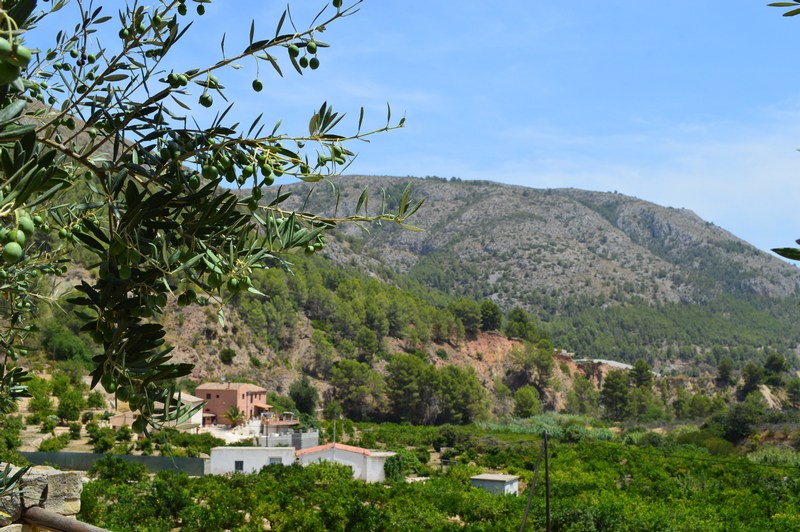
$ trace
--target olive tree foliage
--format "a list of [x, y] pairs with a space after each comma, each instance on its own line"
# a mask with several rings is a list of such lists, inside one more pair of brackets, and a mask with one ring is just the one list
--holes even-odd
[[795, 0], [788, 2], [777, 2], [768, 4], [769, 6], [774, 7], [780, 7], [784, 8], [786, 7], [793, 8], [784, 12], [782, 16], [794, 16], [800, 14], [800, 0]]
[[[279, 77], [289, 68], [301, 74], [321, 66], [318, 58], [329, 46], [320, 40], [327, 26], [357, 12], [361, 0], [320, 2], [321, 12], [306, 26], [298, 28], [288, 7], [267, 33], [250, 22], [248, 45], [232, 50], [221, 36], [219, 57], [196, 59], [210, 62], [168, 71], [164, 62], [212, 0], [154, 0], [150, 2], [106, 2], [91, 0], [7, 0], [0, 4], [0, 212], [2, 322], [0, 344], [5, 356], [0, 377], [0, 411], [7, 413], [25, 392], [26, 372], [17, 364], [34, 329], [32, 318], [47, 298], [42, 277], [62, 274], [68, 269], [66, 255], [77, 249], [94, 260], [95, 277], [76, 286], [71, 300], [83, 327], [100, 348], [92, 360], [92, 388], [99, 385], [138, 412], [136, 426], [141, 430], [189, 415], [175, 402], [176, 380], [190, 373], [192, 365], [173, 363], [160, 319], [169, 300], [217, 306], [220, 321], [224, 323], [223, 304], [241, 291], [261, 295], [250, 281], [254, 268], [288, 268], [286, 253], [313, 253], [324, 247], [324, 233], [340, 222], [392, 221], [402, 224], [422, 204], [412, 202], [406, 189], [395, 212], [367, 211], [368, 199], [364, 191], [352, 215], [337, 217], [283, 209], [289, 193], [273, 184], [277, 176], [327, 184], [353, 160], [348, 142], [403, 126], [403, 119], [370, 129], [362, 129], [364, 111], [350, 133], [340, 134], [342, 116], [323, 103], [311, 117], [307, 134], [284, 135], [279, 125], [267, 127], [261, 114], [249, 124], [230, 123], [224, 82], [232, 69], [254, 68], [253, 91], [265, 89], [257, 73]], [[43, 36], [26, 32], [49, 17], [63, 24], [64, 30]], [[197, 106], [211, 107], [217, 114], [206, 124], [198, 124]]]
[[[789, 17], [793, 16], [800, 15], [800, 0], [795, 0], [788, 2], [776, 2], [767, 4], [772, 7], [791, 8], [783, 13], [783, 16]], [[800, 261], [800, 248], [773, 248], [772, 251], [783, 257], [791, 260]], [[800, 246], [800, 238], [795, 242]]]

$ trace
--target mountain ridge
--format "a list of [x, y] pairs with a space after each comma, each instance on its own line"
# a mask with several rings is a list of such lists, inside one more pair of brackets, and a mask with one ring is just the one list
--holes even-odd
[[[351, 225], [338, 226], [324, 255], [336, 263], [353, 266], [392, 283], [417, 285], [455, 297], [492, 300], [506, 310], [520, 306], [549, 327], [557, 344], [581, 355], [631, 360], [639, 356], [659, 357], [673, 347], [679, 351], [685, 344], [701, 352], [719, 344], [731, 349], [744, 342], [796, 351], [800, 340], [796, 324], [800, 316], [796, 301], [800, 292], [800, 269], [757, 248], [687, 209], [668, 207], [614, 192], [594, 192], [570, 188], [537, 189], [491, 182], [417, 178], [346, 176], [338, 181], [335, 199], [329, 186], [314, 188], [306, 184], [285, 187], [304, 202], [295, 204], [298, 209], [324, 210], [327, 205], [338, 204], [340, 215], [350, 215], [365, 187], [373, 193], [370, 212], [380, 212], [374, 198], [378, 189], [389, 211], [409, 184], [413, 187], [413, 196], [426, 202], [409, 222], [425, 230], [419, 234], [388, 224], [363, 230]], [[591, 321], [601, 322], [596, 332], [584, 330]], [[646, 326], [625, 323], [649, 319]], [[651, 331], [655, 324], [665, 332]]]
[[[459, 258], [494, 262], [493, 271], [502, 270], [498, 265], [518, 263], [518, 270], [527, 270], [534, 279], [543, 280], [546, 276], [534, 273], [545, 267], [551, 273], [570, 273], [573, 279], [591, 279], [593, 291], [609, 291], [602, 278], [622, 284], [631, 277], [653, 277], [650, 284], [658, 289], [658, 297], [643, 297], [653, 302], [695, 301], [700, 296], [695, 287], [687, 287], [685, 276], [691, 272], [707, 275], [709, 266], [718, 267], [724, 258], [745, 271], [735, 276], [732, 270], [713, 278], [717, 291], [778, 297], [797, 295], [800, 284], [800, 269], [766, 253], [688, 210], [662, 206], [633, 197], [611, 192], [593, 192], [570, 188], [540, 189], [482, 181], [448, 181], [437, 179], [347, 176], [338, 182], [341, 205], [353, 205], [363, 188], [377, 186], [388, 193], [390, 207], [406, 184], [411, 183], [416, 197], [425, 200], [425, 205], [412, 219], [425, 233], [408, 232], [395, 227], [374, 227], [361, 239], [382, 254], [384, 262], [402, 273], [407, 273], [439, 251], [459, 251]], [[311, 206], [317, 208], [331, 203], [326, 189], [317, 188], [312, 195]], [[360, 229], [344, 226], [339, 233], [352, 237], [358, 236]], [[290, 190], [306, 189], [297, 196], [305, 197], [309, 185], [286, 187]], [[659, 271], [663, 268], [674, 270], [678, 264], [686, 271]], [[544, 288], [555, 287], [551, 277]], [[491, 286], [498, 280], [484, 276]], [[545, 256], [552, 258], [546, 264], [541, 258]], [[515, 242], [507, 237], [515, 235], [519, 239]], [[636, 275], [630, 275], [640, 268], [644, 269]], [[575, 286], [577, 293], [587, 292]]]

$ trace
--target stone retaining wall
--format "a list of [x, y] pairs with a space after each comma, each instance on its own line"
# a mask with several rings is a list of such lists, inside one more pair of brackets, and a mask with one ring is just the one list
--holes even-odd
[[[33, 506], [39, 506], [51, 512], [70, 517], [75, 517], [80, 509], [80, 500], [82, 488], [81, 473], [72, 471], [60, 471], [48, 466], [35, 466], [20, 480], [19, 489], [10, 494], [0, 498], [0, 532], [27, 532], [35, 529], [18, 523], [23, 510]], [[5, 468], [5, 464], [0, 464], [0, 467]]]

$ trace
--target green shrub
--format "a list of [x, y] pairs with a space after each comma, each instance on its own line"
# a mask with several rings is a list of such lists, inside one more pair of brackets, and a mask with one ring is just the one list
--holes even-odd
[[98, 391], [93, 391], [88, 394], [86, 402], [88, 408], [98, 409], [107, 407], [103, 394]]
[[122, 425], [116, 432], [115, 439], [120, 442], [124, 442], [131, 441], [133, 432], [131, 428], [126, 425]]
[[220, 352], [219, 357], [223, 364], [230, 365], [233, 361], [233, 359], [236, 353], [233, 349], [229, 348], [223, 348]]
[[413, 451], [416, 456], [418, 461], [423, 465], [427, 465], [430, 460], [430, 449], [426, 446], [416, 446]]
[[69, 442], [69, 434], [65, 433], [61, 435], [43, 439], [40, 444], [38, 450], [41, 452], [58, 452], [62, 450]]
[[578, 425], [572, 424], [564, 428], [562, 437], [562, 441], [572, 443], [577, 443], [583, 440], [588, 437], [589, 431], [584, 427]]
[[735, 450], [735, 446], [730, 442], [720, 437], [712, 431], [704, 429], [679, 434], [675, 437], [675, 441], [680, 444], [697, 446], [708, 450], [711, 454], [718, 455], [727, 455], [734, 454]]
[[141, 481], [147, 476], [147, 468], [141, 464], [124, 460], [118, 457], [113, 456], [109, 456], [100, 459], [95, 462], [88, 472], [90, 477], [117, 483], [131, 483]]
[[40, 430], [41, 433], [53, 433], [57, 425], [57, 421], [52, 417], [43, 418]]

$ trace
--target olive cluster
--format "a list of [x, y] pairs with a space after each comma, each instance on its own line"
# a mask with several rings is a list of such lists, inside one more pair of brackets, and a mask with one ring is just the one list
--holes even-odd
[[[312, 40], [298, 44], [290, 44], [288, 47], [288, 53], [291, 59], [294, 61], [296, 60], [298, 65], [302, 68], [306, 68], [310, 67], [312, 70], [316, 70], [320, 66], [320, 62], [317, 56], [318, 44], [313, 40]], [[301, 52], [301, 47], [306, 51], [300, 58]]]
[[[76, 82], [75, 91], [78, 94], [84, 94], [88, 89], [87, 83], [96, 80], [98, 68], [96, 55], [77, 48], [72, 48], [68, 50], [68, 57], [76, 61], [74, 67], [65, 55], [61, 62], [57, 61], [52, 64], [53, 71], [76, 72], [88, 67], [81, 78]], [[43, 100], [40, 95], [40, 91], [48, 89], [49, 87], [47, 82], [43, 80], [32, 85], [31, 90], [31, 96], [35, 98]], [[57, 56], [57, 52], [51, 50], [46, 57], [47, 60], [54, 60]], [[69, 125], [66, 117], [61, 123], [70, 129], [74, 129], [74, 119]], [[49, 105], [54, 105], [57, 101], [56, 97], [51, 95], [48, 100]]]
[[[177, 18], [173, 17], [163, 18], [162, 13], [156, 12], [150, 16], [149, 22], [144, 12], [139, 12], [129, 25], [119, 30], [118, 36], [125, 41], [135, 37], [144, 35], [148, 28], [148, 26], [152, 28], [160, 28], [164, 26], [171, 29], [177, 24]], [[147, 57], [155, 57], [161, 55], [161, 50], [154, 48], [146, 52]], [[182, 0], [177, 12], [181, 15], [185, 15], [187, 9]], [[200, 8], [197, 13], [202, 14]]]
[[0, 240], [3, 244], [2, 255], [3, 264], [9, 265], [14, 264], [22, 258], [23, 254], [23, 250], [28, 238], [32, 237], [35, 231], [35, 227], [44, 225], [43, 219], [38, 215], [31, 217], [25, 210], [18, 210], [16, 213], [16, 225], [11, 229], [4, 227], [0, 229]]
[[[261, 186], [272, 186], [276, 177], [282, 176], [286, 170], [287, 161], [273, 157], [265, 149], [260, 151], [243, 149], [234, 151], [219, 149], [200, 154], [201, 160], [201, 176], [208, 180], [214, 180], [222, 176], [227, 182], [232, 183], [236, 182], [239, 186], [243, 186], [253, 177], [258, 185], [253, 189], [256, 202], [261, 196]], [[162, 156], [173, 157], [177, 154], [180, 158], [180, 151], [170, 151], [169, 147], [162, 150]], [[306, 165], [300, 165], [300, 172], [307, 173], [311, 171]]]
[[[178, 13], [183, 16], [187, 15], [188, 9], [185, 3], [185, 0], [179, 0]], [[194, 0], [199, 3], [196, 7], [197, 14], [201, 16], [205, 14], [205, 7], [200, 0]]]

